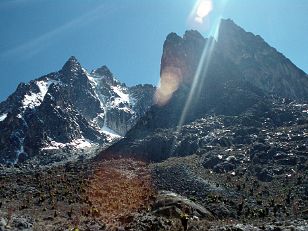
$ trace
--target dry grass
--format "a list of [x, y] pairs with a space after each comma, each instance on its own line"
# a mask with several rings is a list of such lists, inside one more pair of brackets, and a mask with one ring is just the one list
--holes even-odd
[[[72, 165], [69, 167], [61, 166], [37, 173], [15, 175], [0, 178], [0, 185], [4, 185], [0, 190], [2, 207], [0, 209], [0, 218], [3, 214], [8, 221], [12, 216], [29, 215], [36, 220], [36, 227], [43, 227], [44, 225], [50, 224], [64, 228], [82, 227], [85, 221], [94, 221], [99, 224], [105, 224], [111, 227], [118, 227], [128, 222], [134, 212], [147, 209], [150, 205], [152, 196], [155, 192], [148, 167], [144, 162], [136, 161], [128, 159], [110, 160], [90, 165], [78, 166]], [[21, 191], [20, 189], [26, 190], [26, 192]], [[11, 208], [15, 208], [14, 212]]]
[[126, 159], [120, 160], [112, 160], [101, 163], [97, 166], [86, 190], [87, 203], [91, 206], [90, 211], [92, 215], [102, 220], [106, 223], [118, 224], [120, 221], [125, 223], [126, 218], [133, 213], [143, 209], [147, 209], [150, 205], [152, 197], [155, 192], [151, 181], [151, 177], [146, 165], [143, 162]]

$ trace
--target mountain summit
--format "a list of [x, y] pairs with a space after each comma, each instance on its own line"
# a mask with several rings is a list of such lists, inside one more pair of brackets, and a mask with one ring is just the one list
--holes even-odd
[[182, 153], [171, 151], [178, 146], [183, 146], [183, 150], [191, 150], [190, 145], [198, 147], [193, 138], [193, 134], [186, 140], [172, 140], [175, 134], [169, 130], [164, 132], [172, 134], [169, 138], [161, 134], [162, 129], [175, 129], [181, 132], [181, 126], [209, 115], [240, 116], [258, 117], [275, 121], [280, 124], [294, 116], [291, 111], [286, 112], [286, 105], [273, 109], [273, 105], [279, 101], [287, 102], [298, 101], [308, 101], [308, 76], [284, 56], [266, 43], [261, 37], [245, 31], [230, 20], [222, 20], [217, 41], [212, 38], [203, 38], [198, 31], [187, 31], [182, 38], [174, 33], [170, 33], [165, 40], [161, 62], [161, 75], [160, 86], [156, 91], [157, 104], [152, 106], [149, 110], [127, 134], [124, 139], [102, 152], [101, 157], [106, 157], [126, 154], [152, 160], [161, 160], [161, 158], [167, 158], [171, 155], [178, 155]]
[[37, 163], [46, 164], [69, 159], [75, 159], [81, 156], [88, 157], [94, 154], [97, 148], [106, 146], [125, 135], [128, 131], [145, 112], [152, 103], [155, 88], [150, 85], [140, 85], [129, 87], [117, 80], [106, 66], [93, 70], [90, 74], [83, 68], [76, 58], [72, 55], [59, 71], [43, 76], [28, 83], [21, 83], [13, 94], [0, 104], [0, 163], [17, 163], [23, 161], [33, 161]]
[[[217, 41], [212, 38], [205, 38], [197, 31], [192, 30], [188, 31], [181, 37], [174, 33], [170, 33], [167, 37], [164, 44], [161, 65], [161, 78], [164, 78], [164, 72], [172, 70], [176, 70], [179, 74], [173, 74], [180, 78], [184, 83], [191, 83], [197, 70], [199, 64], [202, 68], [204, 73], [201, 72], [199, 78], [214, 81], [220, 77], [219, 76], [223, 77], [218, 81], [239, 81], [246, 82], [260, 89], [266, 94], [298, 100], [308, 100], [308, 78], [307, 74], [297, 67], [288, 59], [274, 48], [269, 45], [259, 36], [246, 31], [237, 25], [230, 19], [225, 20], [221, 19]], [[214, 66], [216, 72], [220, 69], [227, 69], [228, 72], [232, 70], [234, 72], [227, 75], [217, 73], [213, 73], [209, 70], [205, 70], [206, 65], [211, 70]], [[205, 55], [202, 61], [200, 55]]]
[[239, 69], [242, 74], [242, 79], [263, 90], [267, 93], [282, 97], [299, 100], [308, 100], [308, 77], [306, 73], [297, 67], [287, 58], [281, 53], [266, 43], [260, 36], [245, 32], [243, 28], [237, 26], [232, 20], [228, 19], [221, 22], [217, 44], [218, 48], [223, 55], [225, 57], [232, 61]]

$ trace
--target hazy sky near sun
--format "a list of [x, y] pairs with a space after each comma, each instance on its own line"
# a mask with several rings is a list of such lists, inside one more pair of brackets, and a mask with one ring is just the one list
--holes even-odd
[[[308, 1], [304, 0], [212, 0], [212, 10], [204, 20], [197, 18], [198, 23], [192, 23], [191, 14], [198, 0], [0, 0], [0, 102], [16, 89], [18, 83], [25, 82], [51, 72], [59, 70], [67, 59], [72, 55], [76, 56], [82, 65], [89, 71], [106, 64], [119, 80], [131, 85], [142, 83], [148, 83], [157, 84], [159, 79], [160, 63], [163, 43], [167, 34], [171, 32], [175, 32], [182, 36], [185, 30], [193, 28], [198, 29], [207, 37], [209, 31], [209, 27], [217, 17], [230, 18], [246, 30], [260, 35], [272, 46], [281, 52], [307, 73], [308, 69], [308, 44], [307, 40], [308, 32]], [[207, 4], [201, 12], [207, 12]]]

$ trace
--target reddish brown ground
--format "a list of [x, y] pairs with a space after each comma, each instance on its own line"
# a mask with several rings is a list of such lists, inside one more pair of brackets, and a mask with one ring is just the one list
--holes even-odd
[[123, 220], [132, 213], [142, 209], [146, 209], [150, 205], [151, 199], [154, 193], [154, 189], [151, 180], [150, 172], [144, 162], [123, 159], [121, 160], [113, 160], [100, 163], [95, 169], [93, 176], [90, 178], [88, 187], [86, 190], [86, 196], [88, 200], [88, 204], [92, 206], [92, 213], [107, 223], [118, 223], [119, 220]]
[[[110, 160], [92, 164], [71, 164], [69, 167], [61, 166], [42, 171], [32, 173], [6, 174], [0, 175], [0, 218], [3, 217], [7, 220], [15, 220], [12, 218], [26, 215], [31, 217], [36, 220], [35, 227], [48, 227], [48, 230], [59, 230], [54, 227], [61, 227], [61, 230], [68, 228], [86, 226], [91, 223], [100, 224], [110, 226], [121, 226], [128, 222], [128, 218], [135, 212], [142, 210], [146, 210], [150, 205], [151, 199], [155, 192], [148, 167], [144, 162], [126, 159], [119, 160]], [[88, 230], [97, 229], [92, 227], [84, 230]]]

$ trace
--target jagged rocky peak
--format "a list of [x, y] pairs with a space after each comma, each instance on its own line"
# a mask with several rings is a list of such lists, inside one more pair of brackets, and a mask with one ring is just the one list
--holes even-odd
[[172, 43], [173, 45], [177, 43], [183, 42], [183, 40], [189, 40], [193, 39], [198, 40], [203, 40], [205, 39], [201, 34], [199, 31], [195, 30], [186, 30], [183, 36], [184, 37], [179, 36], [177, 33], [173, 32], [169, 33], [166, 38], [165, 43]]
[[176, 33], [170, 33], [167, 37], [164, 43], [163, 50], [163, 54], [161, 60], [161, 71], [160, 69], [161, 79], [165, 75], [174, 77], [181, 82], [187, 83], [191, 83], [200, 57], [202, 52], [202, 48], [204, 47], [206, 40], [198, 31], [194, 30], [189, 30], [184, 33], [183, 37], [178, 36]]
[[[181, 83], [191, 83], [194, 78], [203, 51], [208, 43], [214, 43], [211, 50], [212, 54], [208, 57], [207, 62], [220, 62], [220, 65], [235, 65], [234, 69], [238, 69], [239, 75], [235, 76], [238, 80], [244, 81], [258, 88], [267, 94], [294, 99], [308, 99], [308, 80], [307, 75], [282, 54], [268, 44], [258, 35], [246, 31], [236, 24], [230, 19], [222, 19], [220, 25], [217, 41], [212, 38], [204, 38], [198, 31], [192, 30], [186, 31], [182, 38], [175, 33], [170, 33], [165, 40], [161, 62], [161, 79], [166, 72], [168, 77], [172, 76], [180, 80]], [[232, 76], [228, 78], [233, 82]], [[225, 77], [224, 80], [229, 80]]]
[[[248, 122], [260, 117], [268, 118], [272, 114], [271, 107], [276, 104], [273, 99], [283, 102], [292, 102], [283, 98], [290, 98], [295, 101], [308, 99], [308, 92], [307, 75], [275, 49], [269, 46], [262, 38], [244, 30], [230, 20], [222, 20], [217, 40], [204, 38], [197, 31], [188, 31], [184, 34], [183, 38], [174, 33], [169, 34], [165, 40], [161, 62], [161, 74], [160, 85], [157, 96], [168, 96], [167, 101], [157, 101], [162, 103], [153, 106], [126, 135], [125, 139], [112, 146], [100, 155], [131, 155], [142, 157], [151, 156], [155, 158], [161, 154], [170, 157], [165, 153], [172, 153], [174, 142], [165, 139], [167, 133], [161, 129], [173, 129], [179, 125], [184, 125], [208, 115], [234, 116], [238, 117], [249, 115]], [[194, 141], [196, 132], [189, 132], [192, 138], [192, 142], [183, 139], [183, 145], [187, 144], [184, 154], [190, 150]], [[286, 106], [282, 105], [278, 111], [284, 112]], [[198, 66], [199, 68], [198, 75], [195, 74]], [[190, 83], [197, 83], [191, 88]], [[201, 58], [204, 50], [206, 54]], [[298, 105], [306, 105], [301, 103]], [[156, 131], [159, 135], [155, 135]]]
[[[266, 43], [263, 38], [259, 35], [256, 35], [250, 32], [245, 31], [243, 28], [238, 25], [231, 19], [221, 19], [219, 29], [219, 33], [218, 40], [220, 41], [224, 40], [224, 42], [232, 41], [236, 39], [238, 42], [242, 39], [246, 39], [248, 38], [255, 41], [252, 42], [257, 43], [262, 43], [262, 44]], [[277, 50], [273, 48], [275, 51]]]
[[105, 65], [101, 66], [101, 67], [91, 71], [91, 76], [93, 76], [95, 78], [99, 78], [104, 79], [102, 80], [108, 84], [113, 85], [121, 83], [115, 78], [115, 77], [108, 67]]
[[217, 44], [217, 48], [222, 55], [233, 62], [243, 75], [243, 79], [248, 82], [259, 88], [267, 93], [283, 97], [300, 100], [308, 99], [308, 79], [306, 74], [281, 53], [279, 52], [264, 41], [261, 36], [246, 31], [237, 25], [230, 19], [225, 20], [223, 19], [220, 26]]
[[195, 30], [189, 30], [185, 31], [185, 32], [183, 36], [183, 40], [197, 40], [204, 41], [205, 38], [203, 37], [199, 31]]
[[[231, 19], [222, 19], [220, 25], [218, 39], [218, 43], [220, 48], [226, 57], [232, 58], [235, 63], [239, 64], [243, 58], [248, 59], [246, 58], [252, 57], [259, 50], [264, 51], [266, 55], [272, 53], [277, 56], [278, 52], [273, 48], [268, 45], [259, 35], [255, 35], [251, 32], [247, 32], [242, 28], [234, 23]], [[245, 54], [242, 58], [243, 52]]]
[[244, 31], [244, 29], [243, 29], [235, 23], [232, 19], [228, 18], [229, 19], [221, 19], [220, 24], [220, 29], [221, 29], [224, 31], [233, 29], [231, 30], [235, 31]]
[[171, 44], [176, 44], [177, 42], [181, 42], [182, 40], [182, 38], [174, 32], [172, 32], [168, 34], [165, 41], [165, 44], [169, 42]]
[[154, 90], [146, 86], [132, 87], [131, 89], [114, 78], [113, 73], [105, 66], [88, 73], [73, 55], [68, 60], [60, 71], [54, 72], [33, 80], [28, 83], [23, 83], [18, 86], [15, 92], [4, 101], [0, 103], [0, 163], [17, 163], [21, 161], [31, 161], [35, 159], [38, 163], [51, 163], [55, 161], [62, 161], [84, 154], [89, 157], [93, 154], [98, 146], [105, 147], [125, 134], [147, 110], [152, 104]]
[[100, 76], [113, 77], [113, 73], [110, 70], [106, 65], [104, 65], [92, 71], [91, 74]]
[[75, 56], [71, 56], [66, 62], [63, 66], [62, 69], [62, 71], [66, 73], [73, 72], [77, 72], [82, 70], [82, 67], [78, 60], [77, 60]]
[[66, 62], [63, 66], [61, 70], [59, 72], [61, 81], [62, 81], [67, 84], [78, 84], [85, 85], [89, 84], [88, 78], [87, 77], [87, 73], [85, 69], [84, 69], [76, 58], [77, 57], [71, 56]]

